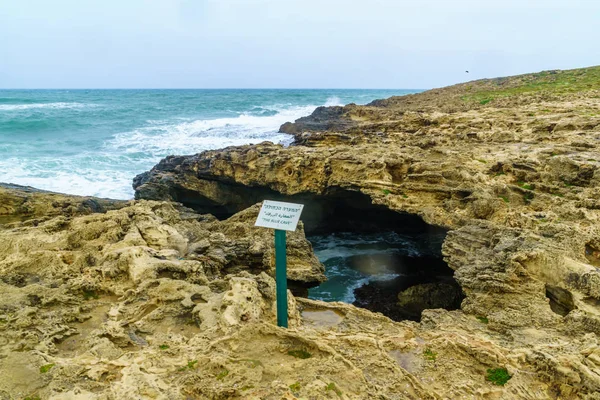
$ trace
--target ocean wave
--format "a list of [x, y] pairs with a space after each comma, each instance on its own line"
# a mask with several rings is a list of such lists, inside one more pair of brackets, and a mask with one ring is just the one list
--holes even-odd
[[113, 139], [105, 144], [109, 148], [127, 153], [136, 152], [146, 152], [156, 156], [165, 156], [171, 154], [189, 154], [201, 151], [237, 145], [253, 144], [265, 141], [271, 141], [275, 143], [290, 144], [291, 136], [277, 132], [283, 123], [294, 120], [302, 116], [310, 114], [317, 106], [299, 106], [284, 108], [263, 106], [261, 111], [273, 110], [277, 112], [273, 114], [269, 112], [262, 115], [254, 115], [250, 112], [243, 113], [236, 117], [205, 119], [167, 124], [156, 124], [115, 135]]
[[71, 160], [56, 168], [47, 168], [51, 160], [40, 160], [35, 163], [22, 161], [17, 163], [12, 159], [0, 161], [0, 182], [7, 182], [34, 187], [45, 190], [76, 195], [89, 196], [118, 199], [131, 199], [133, 195], [133, 190], [131, 186], [132, 178], [132, 171], [109, 169], [99, 170], [97, 163], [79, 160]]
[[87, 104], [71, 102], [72, 103], [64, 102], [56, 102], [52, 103], [43, 103], [21, 104], [0, 104], [0, 111], [13, 111], [33, 109], [71, 109], [78, 108], [95, 107], [98, 105], [92, 104]]
[[339, 97], [335, 96], [328, 97], [325, 103], [324, 106], [329, 106], [327, 107], [334, 106], [340, 106], [344, 105]]

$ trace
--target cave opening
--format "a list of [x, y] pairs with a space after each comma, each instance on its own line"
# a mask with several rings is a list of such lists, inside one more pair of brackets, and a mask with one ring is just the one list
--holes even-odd
[[383, 314], [395, 320], [420, 320], [423, 309], [440, 308], [451, 310], [460, 308], [464, 295], [460, 286], [453, 277], [454, 272], [443, 259], [441, 249], [447, 233], [445, 229], [425, 223], [421, 218], [415, 215], [395, 212], [386, 207], [372, 204], [370, 197], [358, 192], [339, 193], [319, 203], [321, 220], [305, 221], [307, 234], [316, 255], [325, 266], [328, 281], [308, 290], [308, 298], [326, 301], [342, 301]]
[[220, 189], [227, 192], [229, 201], [226, 206], [200, 197], [195, 193], [179, 193], [178, 200], [192, 208], [213, 214], [221, 220], [265, 199], [305, 204], [301, 218], [307, 239], [312, 243], [315, 253], [326, 269], [327, 281], [315, 287], [309, 287], [299, 282], [289, 281], [288, 286], [294, 295], [327, 301], [342, 301], [383, 314], [395, 320], [420, 320], [422, 310], [433, 308], [458, 309], [464, 297], [461, 287], [453, 277], [454, 272], [443, 259], [441, 250], [447, 231], [443, 228], [427, 224], [423, 219], [416, 215], [394, 211], [383, 205], [373, 204], [370, 197], [362, 192], [338, 188], [329, 188], [325, 194], [303, 193], [292, 195], [283, 195], [276, 191], [262, 187], [236, 186], [226, 187], [221, 183]]

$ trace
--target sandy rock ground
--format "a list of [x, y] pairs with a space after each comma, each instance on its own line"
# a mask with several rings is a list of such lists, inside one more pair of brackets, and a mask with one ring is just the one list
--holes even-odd
[[[285, 199], [338, 199], [358, 193], [368, 196], [373, 207], [362, 206], [366, 214], [376, 207], [421, 217], [426, 223], [450, 229], [443, 246], [443, 255], [466, 295], [460, 311], [426, 311], [420, 325], [392, 324], [397, 332], [412, 332], [423, 344], [411, 348], [422, 369], [412, 370], [400, 361], [401, 372], [414, 378], [415, 393], [394, 392], [390, 387], [381, 388], [382, 398], [424, 397], [441, 398], [600, 398], [600, 370], [598, 340], [600, 329], [600, 212], [600, 161], [598, 150], [600, 135], [600, 92], [591, 85], [584, 90], [538, 91], [506, 95], [508, 90], [548, 85], [563, 75], [552, 73], [537, 80], [536, 75], [473, 83], [375, 102], [366, 106], [352, 105], [330, 109], [317, 109], [313, 115], [282, 126], [282, 130], [295, 135], [295, 143], [288, 148], [269, 143], [205, 152], [194, 156], [166, 158], [152, 170], [135, 178], [136, 197], [180, 201], [185, 193], [190, 207], [205, 208], [216, 202], [223, 209], [241, 209], [265, 193]], [[503, 366], [513, 375], [505, 386], [495, 387], [484, 379], [486, 369]], [[475, 91], [496, 88], [484, 101], [468, 102]], [[431, 364], [420, 351], [424, 347], [439, 354]], [[569, 73], [560, 88], [581, 83]], [[586, 80], [586, 69], [573, 74]], [[377, 340], [384, 340], [388, 330], [377, 334]], [[375, 360], [385, 359], [375, 351]], [[228, 196], [236, 188], [236, 196]]]
[[[287, 148], [269, 143], [205, 152], [195, 156], [169, 157], [134, 181], [139, 200], [108, 210], [60, 213], [53, 204], [49, 216], [27, 210], [28, 218], [4, 219], [0, 234], [0, 399], [600, 399], [600, 267], [599, 188], [600, 93], [594, 88], [556, 93], [541, 92], [468, 100], [475, 90], [504, 90], [537, 83], [535, 75], [513, 80], [485, 81], [357, 106], [324, 109], [283, 129], [296, 135], [295, 145]], [[272, 232], [252, 227], [259, 207], [255, 204], [267, 194], [283, 199], [304, 199], [329, 204], [349, 199], [369, 199], [362, 206], [365, 213], [384, 210], [417, 216], [427, 223], [449, 229], [442, 252], [466, 296], [459, 311], [425, 310], [420, 322], [399, 322], [344, 303], [326, 303], [289, 296], [290, 329], [275, 327]], [[323, 271], [301, 229], [289, 237], [290, 280], [309, 284], [323, 280]], [[2, 215], [18, 214], [29, 195], [2, 203]], [[486, 379], [490, 370], [504, 369], [512, 377], [503, 386]], [[556, 74], [542, 75], [543, 85]]]

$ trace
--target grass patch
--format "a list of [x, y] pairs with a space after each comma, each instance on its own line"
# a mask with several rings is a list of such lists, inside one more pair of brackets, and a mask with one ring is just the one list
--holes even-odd
[[479, 163], [487, 164], [487, 161], [483, 159], [477, 159], [477, 161], [481, 162]]
[[86, 290], [83, 292], [83, 296], [85, 300], [98, 299], [99, 299], [99, 295], [93, 290]]
[[165, 350], [169, 349], [169, 346], [165, 344], [163, 344], [159, 346], [159, 349], [164, 350]]
[[218, 380], [222, 380], [229, 375], [229, 370], [225, 369], [223, 369], [220, 373], [216, 375], [216, 379]]
[[[592, 90], [600, 86], [600, 67], [591, 67], [579, 69], [559, 71], [548, 71], [511, 77], [487, 80], [480, 84], [472, 85], [472, 89], [465, 91], [465, 95], [460, 98], [466, 102], [474, 102], [484, 105], [495, 99], [503, 98], [525, 94], [533, 94], [541, 92], [552, 94], [566, 94]], [[552, 110], [544, 109], [540, 112], [552, 112]]]
[[500, 386], [504, 386], [508, 381], [511, 377], [506, 368], [496, 368], [494, 369], [488, 369], [487, 371], [486, 380], [491, 382], [496, 385]]
[[430, 361], [435, 361], [437, 357], [437, 353], [428, 348], [426, 348], [423, 352], [423, 354], [424, 358]]
[[300, 383], [299, 382], [295, 382], [294, 384], [289, 385], [289, 387], [292, 392], [297, 393], [300, 391], [301, 387]]
[[44, 374], [45, 373], [49, 372], [55, 365], [54, 363], [50, 364], [47, 364], [40, 367], [40, 373]]
[[386, 189], [383, 189], [382, 191], [385, 196], [389, 195], [391, 193], [390, 190]]
[[506, 196], [499, 196], [499, 198], [503, 200], [506, 203], [510, 203], [510, 201], [508, 197]]
[[487, 324], [489, 323], [489, 321], [487, 317], [483, 316], [477, 316], [476, 318], [482, 323]]
[[335, 383], [332, 382], [327, 385], [325, 390], [328, 391], [333, 391], [340, 397], [342, 396], [342, 392], [341, 391], [335, 384]]
[[523, 182], [524, 181], [521, 181], [517, 182], [518, 186], [524, 189], [529, 190], [533, 190], [533, 186], [530, 184]]
[[533, 193], [529, 192], [523, 194], [523, 198], [526, 204], [528, 204], [534, 199], [535, 195]]
[[289, 355], [298, 358], [303, 359], [307, 359], [312, 357], [312, 354], [307, 351], [303, 349], [298, 349], [300, 350], [290, 350], [286, 353]]
[[198, 363], [198, 360], [191, 360], [193, 361], [188, 361], [187, 365], [179, 368], [178, 371], [182, 371], [189, 370], [196, 368], [196, 364]]

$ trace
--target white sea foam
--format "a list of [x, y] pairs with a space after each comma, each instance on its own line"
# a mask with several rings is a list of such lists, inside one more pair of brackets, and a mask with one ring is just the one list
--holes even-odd
[[71, 102], [73, 103], [61, 102], [55, 102], [53, 103], [43, 103], [21, 104], [0, 104], [0, 111], [13, 111], [17, 110], [40, 109], [68, 109], [79, 108], [94, 107], [98, 105], [93, 104], [87, 104], [79, 103]]
[[347, 287], [341, 300], [346, 303], [353, 303], [356, 299], [354, 292], [355, 290], [372, 282], [377, 281], [386, 281], [394, 279], [400, 276], [400, 274], [391, 273], [387, 274], [383, 274], [370, 276], [357, 280], [352, 284]]
[[97, 170], [98, 164], [93, 164], [88, 160], [82, 161], [81, 158], [69, 160], [65, 160], [59, 168], [48, 169], [46, 165], [56, 161], [49, 157], [41, 159], [35, 162], [27, 162], [15, 159], [0, 160], [0, 182], [16, 183], [20, 185], [32, 186], [40, 189], [77, 195], [104, 197], [119, 199], [131, 199], [133, 195], [133, 190], [131, 186], [132, 178], [131, 171], [112, 169]]
[[277, 114], [269, 116], [259, 116], [243, 113], [236, 117], [188, 121], [171, 124], [164, 124], [164, 121], [131, 131], [118, 134], [111, 141], [106, 144], [107, 148], [128, 153], [136, 153], [140, 152], [149, 153], [156, 157], [163, 157], [170, 154], [190, 154], [202, 151], [236, 145], [253, 144], [265, 141], [270, 141], [277, 143], [290, 144], [291, 136], [277, 132], [281, 124], [309, 114], [314, 110], [315, 106], [280, 108]]
[[340, 98], [336, 96], [330, 96], [326, 101], [324, 105], [327, 106], [339, 106], [343, 105]]

